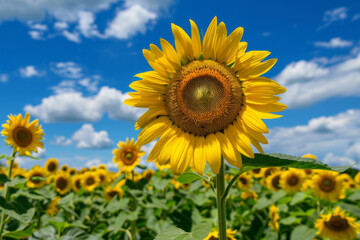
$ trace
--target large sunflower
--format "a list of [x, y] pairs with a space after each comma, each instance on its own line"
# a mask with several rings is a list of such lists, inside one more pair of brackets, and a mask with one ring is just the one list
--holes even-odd
[[324, 238], [328, 238], [331, 240], [348, 240], [357, 239], [357, 235], [360, 231], [360, 224], [357, 223], [355, 218], [351, 217], [345, 215], [345, 211], [341, 211], [338, 206], [334, 212], [326, 215], [321, 215], [321, 219], [317, 219], [315, 226], [318, 230], [317, 234]]
[[130, 142], [128, 138], [127, 137], [126, 142], [122, 142], [120, 141], [117, 146], [120, 147], [113, 150], [114, 157], [113, 158], [113, 162], [118, 165], [119, 169], [125, 172], [130, 172], [134, 170], [134, 169], [138, 164], [140, 160], [139, 156], [140, 157], [142, 156], [146, 153], [145, 152], [140, 150], [141, 146], [137, 143], [133, 141], [135, 140], [132, 138]]
[[57, 159], [53, 158], [51, 158], [46, 161], [48, 162], [46, 162], [44, 167], [47, 173], [49, 174], [53, 174], [57, 172], [59, 164], [58, 163]]
[[1, 126], [4, 128], [0, 133], [7, 138], [5, 140], [8, 145], [11, 145], [14, 150], [18, 152], [21, 157], [25, 155], [30, 156], [32, 152], [38, 152], [37, 148], [43, 148], [43, 143], [42, 141], [44, 134], [43, 130], [39, 124], [38, 126], [38, 119], [33, 120], [35, 121], [30, 122], [30, 115], [28, 112], [23, 119], [21, 114], [17, 115], [12, 115], [8, 116], [9, 120]]
[[54, 180], [54, 187], [55, 189], [59, 194], [63, 195], [70, 191], [71, 189], [71, 178], [69, 173], [68, 172], [60, 171], [56, 174], [56, 176]]
[[318, 175], [317, 173], [313, 178], [312, 188], [314, 192], [314, 194], [318, 196], [323, 199], [330, 201], [335, 201], [339, 199], [343, 193], [344, 189], [345, 190], [343, 187], [343, 182], [339, 177], [338, 179], [338, 174], [337, 172], [322, 170], [324, 171], [318, 171]]
[[216, 16], [210, 24], [202, 40], [197, 26], [191, 19], [191, 39], [182, 28], [172, 24], [172, 30], [175, 40], [176, 51], [164, 38], [160, 40], [162, 51], [156, 46], [151, 43], [150, 50], [143, 50], [143, 54], [154, 71], [145, 72], [135, 75], [142, 79], [133, 83], [129, 86], [137, 92], [128, 94], [132, 97], [124, 102], [129, 105], [149, 109], [145, 114], [138, 119], [135, 128], [142, 129], [138, 137], [138, 144], [144, 145], [160, 137], [149, 156], [148, 161], [158, 161], [162, 165], [170, 163], [172, 171], [176, 174], [181, 174], [187, 169], [189, 165], [194, 167], [198, 173], [202, 174], [207, 161], [215, 175], [219, 172], [222, 154], [231, 166], [241, 167], [242, 163], [240, 153], [253, 159], [254, 155], [251, 144], [263, 153], [260, 143], [266, 144], [268, 140], [261, 134], [269, 132], [262, 119], [268, 119], [281, 117], [268, 112], [278, 112], [283, 110], [287, 107], [277, 101], [281, 98], [274, 95], [285, 92], [285, 88], [270, 79], [260, 76], [269, 70], [275, 63], [276, 59], [262, 61], [271, 53], [267, 51], [252, 51], [245, 53], [247, 42], [240, 42], [243, 32], [243, 28], [239, 27], [228, 36], [226, 27], [224, 23], [217, 24]]

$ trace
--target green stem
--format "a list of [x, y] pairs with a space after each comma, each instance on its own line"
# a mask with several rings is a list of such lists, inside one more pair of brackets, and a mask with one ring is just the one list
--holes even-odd
[[[4, 239], [3, 238], [3, 230], [6, 222], [5, 219], [6, 215], [4, 209], [2, 212], [0, 226], [0, 240]], [[10, 157], [10, 164], [8, 172], [8, 178], [11, 179], [12, 170], [14, 161], [15, 159], [16, 152], [14, 149]], [[8, 201], [10, 194], [10, 189], [6, 183], [5, 182], [4, 197], [6, 202]]]
[[221, 167], [219, 173], [216, 177], [217, 198], [218, 212], [219, 235], [219, 240], [225, 240], [227, 239], [226, 232], [226, 206], [225, 202], [226, 198], [224, 197], [223, 197], [225, 190], [225, 170], [224, 159], [222, 156], [221, 161]]

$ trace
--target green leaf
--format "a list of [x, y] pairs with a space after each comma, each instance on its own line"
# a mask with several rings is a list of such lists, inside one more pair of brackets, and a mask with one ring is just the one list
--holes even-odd
[[291, 234], [290, 240], [311, 240], [315, 238], [317, 230], [315, 229], [311, 229], [309, 228], [305, 225], [301, 225], [296, 227], [295, 227]]
[[169, 184], [169, 180], [167, 179], [162, 179], [158, 177], [152, 177], [151, 182], [152, 185], [157, 189], [161, 190], [165, 189], [165, 187]]
[[35, 181], [45, 181], [47, 178], [36, 176], [33, 177], [32, 176], [30, 180]]
[[295, 205], [300, 202], [304, 200], [306, 197], [306, 193], [302, 192], [297, 192], [293, 197], [290, 203], [291, 206]]
[[10, 181], [7, 176], [8, 175], [2, 174], [0, 174], [0, 183], [4, 184], [5, 183], [9, 181]]
[[211, 229], [211, 223], [209, 222], [202, 222], [194, 227], [191, 233], [192, 238], [195, 239], [203, 239], [208, 236], [209, 233]]
[[26, 222], [26, 223], [30, 222], [33, 217], [35, 213], [35, 208], [31, 205], [26, 197], [22, 196], [20, 196], [11, 201], [6, 202], [5, 198], [0, 196], [0, 209], [4, 210], [7, 215], [22, 222]]
[[29, 155], [31, 156], [26, 156], [24, 157], [28, 157], [35, 160], [40, 160], [42, 159]]
[[255, 168], [274, 167], [287, 167], [305, 169], [318, 169], [331, 170], [335, 171], [342, 172], [348, 169], [354, 165], [344, 166], [338, 166], [332, 167], [325, 164], [323, 162], [308, 158], [303, 158], [284, 154], [276, 153], [262, 154], [256, 153], [253, 159], [242, 155], [242, 161], [244, 170], [241, 170], [241, 172], [250, 170]]
[[341, 209], [344, 210], [348, 211], [349, 212], [355, 216], [359, 218], [360, 218], [360, 208], [354, 205], [346, 203], [341, 203], [340, 206]]
[[113, 183], [113, 187], [115, 187], [115, 185], [123, 179], [124, 179], [124, 174], [122, 174], [118, 177], [117, 177]]
[[[154, 240], [178, 240], [178, 236], [179, 237], [184, 237], [188, 236], [188, 233], [179, 228], [174, 227], [170, 227], [165, 231], [157, 235]], [[179, 238], [180, 240], [181, 238]], [[181, 239], [185, 239], [183, 238]]]
[[8, 232], [2, 235], [5, 237], [15, 239], [22, 239], [26, 238], [26, 239], [31, 236], [34, 228], [34, 223], [27, 228], [23, 230]]
[[186, 172], [177, 178], [177, 181], [181, 182], [179, 183], [187, 184], [191, 183], [199, 179], [203, 179], [208, 182], [209, 181], [209, 177], [206, 175], [202, 175], [204, 176], [197, 174], [199, 173], [190, 172]]
[[0, 159], [6, 158], [8, 156], [5, 154], [0, 154]]
[[360, 199], [360, 191], [357, 191], [355, 192], [347, 198], [348, 200], [352, 201], [356, 202], [354, 201], [359, 201]]
[[20, 176], [17, 176], [9, 182], [7, 184], [9, 187], [18, 188], [23, 185], [25, 184], [26, 180], [24, 177]]
[[269, 200], [271, 199], [264, 198], [260, 198], [257, 202], [255, 206], [253, 207], [257, 210], [261, 210], [265, 208], [266, 208], [272, 204], [273, 204], [273, 201]]
[[147, 166], [143, 165], [139, 165], [135, 166], [137, 167], [144, 170], [147, 169]]
[[286, 195], [285, 191], [281, 189], [281, 190], [278, 191], [272, 195], [271, 199], [274, 203], [284, 198]]
[[298, 223], [302, 220], [300, 219], [299, 219], [293, 216], [289, 216], [291, 217], [284, 218], [280, 220], [280, 223], [284, 225], [291, 225], [295, 223]]

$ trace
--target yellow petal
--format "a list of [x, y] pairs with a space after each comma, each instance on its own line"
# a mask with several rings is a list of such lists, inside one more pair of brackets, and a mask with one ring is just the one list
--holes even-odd
[[207, 135], [205, 139], [205, 147], [204, 149], [207, 162], [208, 161], [211, 168], [214, 173], [214, 174], [218, 174], [220, 170], [221, 164], [221, 151], [220, 144], [218, 140], [215, 135], [216, 134], [209, 134], [211, 135]]
[[195, 22], [190, 19], [191, 29], [191, 36], [192, 36], [191, 41], [193, 48], [193, 52], [195, 60], [196, 59], [200, 59], [201, 53], [201, 41], [199, 31], [197, 26]]
[[205, 144], [205, 138], [201, 136], [195, 136], [195, 140], [194, 157], [194, 166], [196, 171], [201, 175], [202, 175], [206, 165], [206, 161]]
[[217, 25], [217, 17], [214, 17], [209, 26], [204, 36], [202, 44], [203, 54], [204, 59], [210, 59], [208, 58], [214, 59], [214, 41], [216, 33]]
[[166, 56], [166, 57], [170, 63], [175, 67], [173, 68], [178, 68], [181, 66], [180, 59], [178, 55], [173, 47], [170, 43], [163, 39], [160, 39], [161, 46]]
[[249, 138], [246, 135], [243, 130], [233, 125], [229, 125], [225, 130], [224, 132], [225, 136], [229, 138], [234, 145], [237, 150], [241, 153], [248, 157], [253, 158], [254, 158], [254, 156], [253, 151], [251, 147]]
[[185, 172], [189, 165], [189, 161], [187, 161], [191, 159], [187, 159], [187, 152], [189, 144], [189, 139], [188, 133], [185, 133], [180, 130], [175, 144], [174, 145], [174, 149], [172, 153], [170, 161], [171, 163], [171, 168], [174, 174], [176, 175], [180, 175]]
[[224, 42], [227, 37], [227, 30], [225, 25], [224, 22], [220, 22], [220, 23], [217, 28], [216, 32], [216, 36], [214, 40], [215, 41], [214, 43], [215, 55], [215, 59], [217, 59], [217, 56], [221, 54], [221, 48]]
[[247, 111], [244, 111], [241, 115], [240, 119], [241, 119], [240, 121], [255, 131], [264, 133], [268, 133], [269, 132], [267, 127], [263, 121], [257, 117], [251, 114]]
[[142, 80], [146, 80], [150, 81], [154, 83], [161, 84], [167, 84], [169, 83], [169, 79], [166, 77], [164, 77], [155, 71], [149, 71], [147, 72], [140, 73], [134, 76], [136, 77], [144, 79]]
[[156, 160], [159, 156], [165, 145], [170, 139], [176, 137], [174, 136], [175, 130], [171, 127], [169, 127], [159, 139], [154, 146], [147, 159], [148, 162]]
[[166, 86], [162, 84], [153, 83], [153, 82], [146, 80], [138, 80], [140, 81], [135, 81], [130, 84], [129, 87], [136, 91], [143, 91], [156, 92], [162, 94], [164, 94], [166, 91]]
[[137, 143], [140, 145], [144, 145], [147, 144], [161, 136], [172, 124], [172, 123], [167, 116], [162, 116], [146, 125], [139, 134]]
[[243, 79], [255, 77], [259, 76], [267, 72], [273, 67], [277, 60], [278, 59], [271, 59], [254, 65], [250, 68], [248, 68], [244, 70], [239, 71], [237, 74], [241, 80], [242, 79]]
[[[235, 61], [237, 55], [239, 50], [240, 42], [241, 39], [244, 31], [242, 27], [239, 27], [233, 31], [225, 40], [222, 47], [221, 46], [221, 51], [219, 55], [218, 54], [218, 59], [220, 62], [224, 62], [228, 65]], [[244, 45], [243, 43], [242, 46]]]
[[156, 117], [159, 116], [164, 115], [168, 115], [168, 114], [165, 108], [165, 103], [163, 106], [156, 108], [151, 108], [138, 119], [135, 125], [135, 130], [139, 130], [139, 129], [144, 127]]
[[228, 162], [230, 164], [233, 166], [240, 168], [242, 166], [241, 155], [233, 146], [229, 140], [223, 133], [219, 132], [217, 132], [216, 135], [220, 143], [221, 149], [222, 154], [224, 157]]
[[284, 104], [279, 102], [274, 102], [265, 104], [256, 102], [250, 103], [247, 102], [246, 105], [249, 106], [257, 111], [262, 112], [279, 112], [284, 110], [288, 107]]

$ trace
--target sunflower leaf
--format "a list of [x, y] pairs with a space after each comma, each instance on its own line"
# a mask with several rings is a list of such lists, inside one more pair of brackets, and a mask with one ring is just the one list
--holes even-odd
[[191, 183], [199, 179], [203, 179], [208, 182], [209, 182], [209, 177], [207, 175], [203, 175], [203, 176], [196, 173], [190, 172], [186, 172], [177, 178], [177, 182], [178, 181], [183, 184], [186, 184]]
[[243, 166], [241, 172], [248, 171], [255, 168], [274, 167], [287, 167], [305, 169], [316, 169], [331, 170], [339, 172], [343, 172], [351, 167], [355, 164], [346, 166], [337, 166], [333, 167], [326, 164], [320, 161], [315, 160], [310, 158], [303, 158], [284, 154], [278, 153], [261, 154], [257, 153], [253, 159], [242, 155]]
[[35, 227], [34, 224], [33, 224], [28, 227], [28, 228], [21, 230], [20, 230], [9, 232], [4, 233], [3, 236], [8, 238], [15, 239], [22, 239], [27, 238], [31, 236], [34, 228]]

